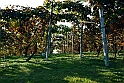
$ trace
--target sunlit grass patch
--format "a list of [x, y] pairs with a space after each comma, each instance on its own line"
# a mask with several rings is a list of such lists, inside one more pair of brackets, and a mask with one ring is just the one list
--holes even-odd
[[68, 80], [69, 82], [70, 83], [99, 83], [88, 78], [84, 78], [72, 76], [68, 76], [64, 78], [64, 80]]

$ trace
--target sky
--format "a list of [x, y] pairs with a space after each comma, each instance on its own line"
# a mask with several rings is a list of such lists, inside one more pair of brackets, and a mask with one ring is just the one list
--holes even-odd
[[72, 27], [73, 26], [71, 22], [58, 22], [57, 20], [57, 25], [65, 25], [69, 27]]
[[9, 5], [14, 5], [27, 6], [33, 7], [42, 6], [44, 1], [45, 0], [0, 0], [0, 7], [3, 8], [4, 8]]

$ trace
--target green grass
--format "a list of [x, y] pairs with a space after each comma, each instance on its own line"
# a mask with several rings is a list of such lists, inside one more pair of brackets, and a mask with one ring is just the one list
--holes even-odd
[[122, 61], [122, 57], [119, 57], [115, 60], [110, 60], [110, 65], [109, 67], [105, 67], [104, 64], [103, 56], [98, 57], [89, 55], [84, 56], [82, 59], [80, 59], [78, 53], [77, 55], [63, 54], [54, 54], [53, 56], [52, 54], [47, 62], [44, 57], [36, 56], [33, 58], [28, 62], [25, 61], [25, 59], [17, 57], [10, 57], [5, 60], [7, 61], [2, 61], [1, 59], [0, 70], [0, 83], [124, 83], [124, 62]]

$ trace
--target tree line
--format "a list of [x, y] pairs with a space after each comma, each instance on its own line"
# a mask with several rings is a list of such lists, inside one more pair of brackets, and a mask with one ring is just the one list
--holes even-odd
[[[70, 0], [62, 2], [51, 2], [48, 0], [44, 1], [44, 6], [38, 6], [37, 8], [27, 7], [16, 5], [11, 5], [5, 8], [0, 10], [0, 54], [2, 55], [11, 56], [16, 55], [18, 56], [23, 55], [26, 57], [31, 54], [31, 56], [26, 60], [30, 60], [33, 56], [35, 54], [41, 54], [42, 52], [46, 52], [48, 44], [50, 47], [49, 53], [53, 51], [56, 48], [61, 49], [61, 52], [66, 53], [68, 53], [72, 51], [72, 53], [81, 51], [80, 50], [80, 37], [82, 37], [82, 51], [84, 52], [91, 51], [89, 52], [96, 51], [98, 55], [98, 56], [103, 47], [102, 42], [102, 40], [100, 28], [99, 7], [102, 7], [104, 10], [104, 22], [106, 34], [108, 51], [114, 53], [114, 57], [116, 58], [117, 53], [118, 53], [123, 50], [124, 42], [124, 2], [121, 0], [90, 0], [86, 1], [91, 5], [83, 5], [81, 1], [72, 1]], [[56, 25], [57, 21], [65, 21], [73, 23], [73, 27], [64, 26], [60, 25]], [[93, 22], [95, 23], [86, 23], [84, 28], [83, 29], [82, 35], [79, 34], [81, 34], [81, 30], [79, 29], [83, 26], [79, 25], [84, 21]], [[49, 30], [50, 32], [48, 36], [48, 34]], [[92, 18], [88, 17], [91, 16]], [[47, 37], [50, 36], [50, 38]]]

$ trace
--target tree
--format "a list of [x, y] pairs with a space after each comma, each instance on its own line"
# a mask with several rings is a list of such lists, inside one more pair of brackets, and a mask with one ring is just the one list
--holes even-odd
[[[96, 10], [99, 8], [99, 15], [104, 16], [100, 14], [104, 14], [105, 18], [105, 26], [106, 26], [109, 25], [110, 25], [113, 20], [113, 17], [114, 19], [116, 15], [119, 16], [123, 15], [122, 14], [122, 12], [121, 12], [123, 8], [122, 4], [123, 5], [124, 4], [123, 1], [119, 0], [108, 0], [110, 1], [106, 0], [89, 0], [91, 4], [92, 6], [93, 4], [93, 9]], [[105, 39], [104, 40], [103, 44], [104, 43], [103, 45], [104, 49], [105, 61], [105, 65], [108, 66], [109, 66], [108, 60], [109, 62], [108, 58], [108, 54], [106, 46], [107, 48], [107, 44], [105, 44], [107, 40]], [[101, 21], [104, 21], [102, 17], [100, 20], [102, 25], [101, 24], [101, 28], [104, 27], [104, 26], [102, 26], [104, 22]], [[103, 34], [105, 30], [105, 29], [103, 29], [102, 30]], [[106, 37], [105, 33], [103, 36], [105, 36], [103, 38], [106, 38], [105, 35]], [[93, 13], [96, 13], [96, 11], [93, 11]], [[104, 13], [103, 11], [104, 9]], [[107, 29], [106, 27], [106, 31]], [[98, 13], [97, 14], [98, 16]]]
[[[104, 56], [105, 62], [105, 66], [109, 66], [108, 50], [107, 45], [106, 34], [104, 24], [103, 10], [103, 6], [101, 4], [105, 3], [107, 2], [98, 1], [98, 3], [102, 3], [100, 4], [98, 4], [99, 10], [99, 15], [101, 28], [102, 38], [103, 46]], [[95, 1], [96, 0], [94, 0], [94, 1]]]
[[[13, 9], [9, 9], [7, 6], [7, 8], [2, 10], [1, 15], [2, 17], [0, 18], [4, 20], [5, 22], [6, 20], [6, 26], [4, 25], [5, 26], [5, 30], [7, 37], [4, 37], [5, 40], [4, 45], [5, 46], [10, 47], [12, 45], [13, 50], [10, 50], [10, 48], [6, 49], [7, 50], [9, 49], [10, 52], [14, 52], [14, 50], [17, 55], [20, 51], [21, 54], [22, 52], [26, 54], [25, 55], [26, 57], [29, 53], [33, 53], [32, 54], [27, 60], [27, 61], [31, 59], [36, 52], [37, 54], [37, 49], [41, 48], [43, 42], [44, 43], [45, 43], [43, 39], [43, 38], [47, 37], [46, 36], [45, 32], [46, 33], [49, 20], [49, 12], [43, 7], [32, 8], [28, 7], [24, 7], [22, 6], [20, 10]], [[44, 45], [43, 47], [45, 47]], [[33, 47], [35, 48], [32, 48]]]
[[102, 6], [99, 10], [100, 21], [101, 27], [102, 38], [103, 44], [103, 48], [105, 61], [105, 66], [109, 66], [109, 61], [108, 52], [107, 43], [105, 30], [104, 23], [103, 10]]

